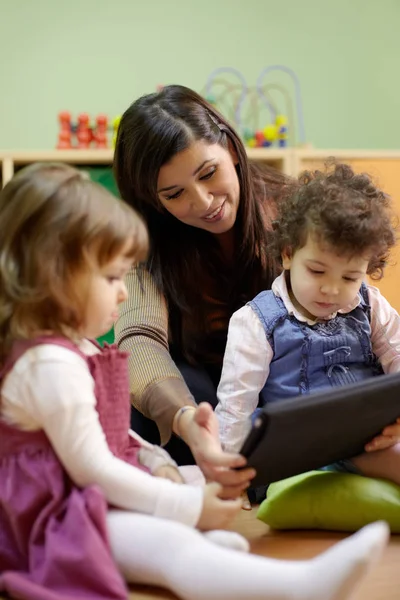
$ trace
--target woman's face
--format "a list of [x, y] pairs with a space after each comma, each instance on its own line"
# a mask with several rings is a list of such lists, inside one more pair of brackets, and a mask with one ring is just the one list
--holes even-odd
[[237, 160], [235, 153], [217, 144], [210, 145], [203, 141], [196, 141], [188, 148], [175, 155], [172, 160], [161, 167], [158, 178], [157, 185], [158, 198], [168, 212], [185, 224], [206, 230], [214, 234], [221, 234], [230, 230], [235, 222], [239, 203], [240, 191], [239, 181], [235, 167]]

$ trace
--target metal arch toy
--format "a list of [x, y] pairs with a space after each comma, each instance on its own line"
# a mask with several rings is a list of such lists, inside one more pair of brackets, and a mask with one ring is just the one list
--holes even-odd
[[283, 65], [272, 65], [264, 68], [261, 72], [258, 78], [256, 86], [260, 99], [269, 107], [270, 105], [262, 87], [262, 83], [266, 75], [275, 70], [279, 70], [289, 75], [291, 78], [294, 84], [297, 112], [297, 118], [299, 130], [299, 142], [304, 145], [306, 140], [305, 136], [304, 119], [303, 113], [301, 92], [299, 79], [293, 70]]
[[214, 70], [209, 76], [206, 85], [206, 97], [210, 103], [215, 104], [214, 100], [211, 94], [212, 87], [216, 77], [222, 73], [231, 73], [239, 79], [241, 86], [241, 92], [238, 100], [236, 104], [235, 113], [235, 123], [240, 132], [242, 128], [241, 117], [242, 108], [248, 93], [248, 87], [245, 78], [241, 72], [234, 68], [230, 67], [221, 67]]
[[[281, 147], [287, 146], [290, 137], [292, 145], [295, 145], [294, 132], [295, 112], [297, 116], [299, 144], [305, 143], [304, 121], [299, 80], [293, 70], [282, 65], [273, 65], [264, 68], [258, 77], [256, 86], [249, 87], [243, 74], [236, 69], [229, 67], [223, 67], [213, 70], [207, 80], [204, 94], [207, 100], [214, 105], [230, 119], [248, 147], [269, 147], [276, 143]], [[277, 69], [289, 75], [294, 84], [295, 94], [294, 102], [296, 110], [293, 110], [293, 103], [289, 91], [283, 86], [276, 83], [264, 83], [266, 76]], [[285, 101], [285, 110], [283, 114], [270, 95], [271, 90], [279, 91]], [[267, 109], [270, 115], [270, 122], [259, 128], [260, 108]], [[228, 96], [234, 108], [230, 115], [226, 115], [227, 111], [223, 103]], [[225, 74], [232, 75], [240, 81], [233, 83], [220, 76]], [[222, 86], [222, 91], [217, 94], [214, 90], [215, 86]]]

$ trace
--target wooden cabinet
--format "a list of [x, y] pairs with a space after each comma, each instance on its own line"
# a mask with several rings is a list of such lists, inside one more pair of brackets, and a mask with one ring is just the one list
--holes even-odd
[[51, 151], [18, 151], [0, 152], [0, 170], [1, 176], [0, 187], [4, 186], [18, 170], [34, 162], [63, 162], [80, 167], [97, 165], [110, 166], [111, 169], [113, 154], [111, 150], [92, 150], [88, 151], [74, 150], [68, 150], [64, 151], [53, 150]]

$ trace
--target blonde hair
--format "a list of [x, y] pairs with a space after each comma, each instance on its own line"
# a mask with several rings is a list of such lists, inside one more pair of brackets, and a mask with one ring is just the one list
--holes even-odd
[[66, 328], [74, 330], [81, 324], [81, 309], [74, 283], [76, 276], [90, 269], [90, 263], [94, 261], [100, 267], [106, 264], [123, 251], [126, 257], [138, 262], [145, 260], [148, 248], [147, 231], [142, 220], [132, 208], [116, 198], [103, 187], [91, 181], [87, 175], [70, 166], [56, 163], [44, 164], [37, 163], [19, 171], [0, 193], [0, 359], [6, 355], [13, 340], [20, 338], [26, 339], [39, 330], [49, 330], [63, 334]]

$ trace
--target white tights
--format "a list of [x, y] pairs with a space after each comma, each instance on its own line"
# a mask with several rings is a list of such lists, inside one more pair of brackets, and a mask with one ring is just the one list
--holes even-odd
[[[149, 516], [125, 511], [113, 510], [108, 513], [107, 521], [112, 552], [118, 566], [127, 582], [160, 586], [168, 589], [184, 600], [292, 600], [343, 600], [349, 596], [374, 562], [378, 559], [387, 542], [389, 533], [386, 524], [381, 522], [370, 525], [339, 543], [314, 559], [303, 561], [288, 561], [271, 559], [244, 553], [225, 547], [229, 540], [229, 531], [226, 539], [219, 540], [218, 534], [205, 534], [179, 523]], [[234, 533], [231, 545], [241, 546], [242, 537]], [[247, 549], [244, 540], [241, 549]]]

